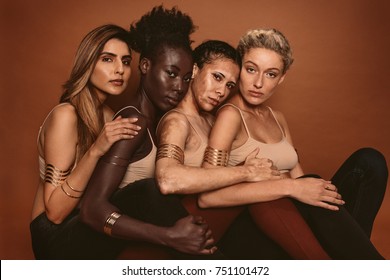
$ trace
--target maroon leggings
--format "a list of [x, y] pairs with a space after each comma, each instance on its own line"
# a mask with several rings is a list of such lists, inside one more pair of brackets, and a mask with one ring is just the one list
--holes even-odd
[[[272, 201], [252, 204], [248, 206], [242, 206], [221, 208], [203, 209], [199, 208], [197, 204], [197, 195], [188, 195], [183, 198], [182, 202], [189, 213], [203, 217], [209, 225], [213, 233], [214, 239], [218, 242], [238, 215], [247, 207], [253, 220], [258, 228], [285, 250], [292, 258], [301, 260], [310, 259], [330, 259], [297, 209], [290, 199], [284, 198]], [[242, 238], [246, 238], [244, 232]]]

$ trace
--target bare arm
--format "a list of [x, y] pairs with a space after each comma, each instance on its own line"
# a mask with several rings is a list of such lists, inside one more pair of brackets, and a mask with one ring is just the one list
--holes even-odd
[[[121, 113], [124, 117], [137, 117], [142, 128], [137, 135], [131, 140], [125, 140], [119, 141], [113, 145], [109, 151], [100, 159], [92, 175], [83, 199], [80, 213], [81, 221], [87, 224], [97, 231], [104, 233], [104, 227], [109, 216], [114, 212], [121, 212], [118, 208], [110, 202], [110, 198], [117, 189], [123, 178], [130, 162], [135, 152], [147, 138], [147, 120], [135, 110], [128, 110]], [[188, 216], [177, 221], [175, 225], [171, 227], [161, 227], [135, 219], [126, 215], [121, 215], [117, 220], [113, 227], [111, 235], [115, 237], [130, 240], [140, 240], [162, 245], [168, 246], [183, 252], [195, 254], [209, 254], [214, 252], [216, 248], [211, 246], [214, 242], [207, 224], [199, 217]]]
[[[82, 194], [100, 156], [116, 141], [122, 138], [129, 138], [131, 137], [126, 130], [132, 131], [135, 127], [132, 123], [135, 120], [121, 119], [114, 122], [109, 122], [105, 127], [95, 143], [87, 151], [82, 157], [65, 181], [60, 186], [55, 186], [51, 183], [47, 182], [44, 183], [44, 198], [45, 208], [48, 218], [53, 222], [58, 224], [62, 222], [77, 205], [79, 201], [78, 197]], [[64, 171], [73, 167], [76, 160], [77, 138], [77, 116], [74, 107], [70, 104], [56, 107], [46, 121], [43, 132], [44, 136], [43, 152], [46, 163], [53, 165], [56, 169]], [[78, 191], [72, 190], [69, 185]]]
[[[175, 159], [168, 157], [164, 157], [157, 160], [156, 165], [156, 178], [159, 186], [162, 193], [166, 194], [175, 193], [186, 194], [203, 192], [224, 187], [228, 185], [246, 181], [257, 181], [259, 176], [257, 172], [259, 168], [258, 162], [254, 161], [252, 165], [234, 167], [222, 168], [214, 170], [210, 170], [199, 167], [187, 166], [183, 163]], [[190, 126], [185, 116], [177, 112], [171, 112], [161, 121], [157, 133], [159, 146], [166, 144], [172, 144], [178, 147], [183, 151], [186, 149], [187, 142], [189, 138]]]
[[[138, 124], [142, 127], [138, 134], [132, 140], [121, 140], [114, 144], [101, 158], [98, 162], [89, 181], [87, 188], [82, 201], [80, 216], [82, 221], [98, 231], [103, 233], [103, 227], [106, 220], [112, 212], [119, 211], [117, 207], [112, 204], [109, 200], [112, 195], [118, 188], [126, 172], [128, 166], [135, 152], [147, 138], [147, 124], [145, 118], [132, 107], [122, 112], [122, 114], [138, 118]], [[136, 230], [131, 228], [134, 223], [124, 223], [131, 226], [127, 230], [125, 226], [119, 226], [119, 220], [116, 228], [116, 235], [124, 238], [128, 237], [128, 233], [136, 232]], [[125, 221], [125, 218], [120, 219]]]
[[[273, 200], [284, 197], [291, 197], [309, 204], [337, 211], [338, 207], [328, 203], [343, 204], [341, 197], [335, 190], [335, 186], [329, 182], [321, 179], [311, 178], [304, 179], [287, 179], [265, 180], [260, 182], [236, 184], [219, 190], [203, 193], [199, 197], [199, 205], [204, 208], [209, 207], [221, 207], [239, 205]], [[235, 138], [240, 132], [241, 127], [237, 125], [237, 121], [241, 117], [230, 108], [222, 108], [218, 116], [210, 136], [209, 145], [216, 149], [229, 150]], [[207, 163], [202, 164], [207, 168], [213, 168]], [[302, 172], [298, 166], [295, 174]], [[228, 129], [226, 127], [234, 127]]]

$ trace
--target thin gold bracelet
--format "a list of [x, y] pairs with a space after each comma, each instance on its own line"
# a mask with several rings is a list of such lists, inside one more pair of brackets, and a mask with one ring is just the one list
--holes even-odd
[[65, 182], [70, 189], [75, 192], [79, 193], [83, 193], [85, 191], [83, 190], [78, 190], [72, 187], [67, 179], [66, 181], [65, 179]]
[[63, 186], [65, 184], [61, 184], [61, 188], [62, 190], [67, 196], [71, 198], [78, 199], [82, 197], [82, 195], [78, 196], [74, 196], [69, 193], [66, 191], [65, 190]]

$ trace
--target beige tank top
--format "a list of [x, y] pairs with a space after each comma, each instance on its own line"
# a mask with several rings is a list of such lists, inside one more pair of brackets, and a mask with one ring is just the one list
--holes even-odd
[[[153, 178], [155, 171], [155, 160], [157, 152], [157, 148], [150, 133], [149, 129], [147, 129], [148, 135], [152, 144], [152, 148], [148, 155], [141, 159], [135, 162], [130, 163], [127, 168], [125, 175], [122, 181], [119, 186], [119, 188], [122, 188], [129, 184], [138, 180], [149, 178]], [[123, 108], [116, 113], [113, 118], [115, 118], [117, 114], [126, 109], [131, 108], [135, 109], [139, 114], [140, 112], [136, 107], [132, 106], [128, 106]]]
[[258, 147], [261, 149], [257, 157], [260, 158], [266, 158], [271, 159], [280, 172], [288, 172], [297, 165], [298, 161], [298, 157], [296, 152], [293, 146], [288, 142], [286, 138], [283, 130], [276, 118], [271, 108], [269, 106], [268, 108], [272, 114], [282, 133], [282, 139], [277, 143], [264, 143], [259, 141], [252, 138], [249, 130], [246, 123], [241, 110], [236, 106], [232, 104], [228, 103], [222, 106], [231, 106], [235, 108], [239, 111], [241, 118], [246, 130], [248, 137], [247, 141], [241, 146], [235, 149], [231, 150], [228, 163], [230, 166], [234, 166], [245, 161], [246, 157], [250, 153]]

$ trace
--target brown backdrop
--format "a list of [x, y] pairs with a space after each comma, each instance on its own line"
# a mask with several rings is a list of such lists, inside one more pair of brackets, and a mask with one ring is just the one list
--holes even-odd
[[[285, 33], [293, 47], [295, 61], [284, 83], [271, 102], [271, 106], [284, 112], [289, 122], [305, 171], [317, 173], [329, 178], [346, 157], [357, 148], [364, 146], [372, 146], [382, 151], [390, 161], [389, 102], [389, 52], [390, 10], [386, 0], [278, 1], [246, 0], [211, 0], [181, 1], [163, 1], [167, 8], [177, 4], [180, 9], [190, 14], [199, 28], [193, 37], [195, 46], [205, 39], [222, 39], [236, 45], [238, 39], [248, 28], [263, 27], [276, 27]], [[29, 234], [30, 210], [38, 179], [36, 139], [38, 129], [47, 113], [58, 101], [62, 85], [69, 75], [75, 51], [82, 37], [92, 28], [105, 23], [114, 23], [126, 27], [155, 5], [161, 4], [162, 0], [119, 0], [113, 1], [93, 0], [43, 1], [1, 0], [1, 122], [0, 259], [33, 259]], [[390, 258], [390, 195], [388, 191], [382, 208], [375, 223], [372, 239], [386, 258]], [[110, 104], [116, 109], [125, 104], [134, 88], [138, 77], [134, 74], [129, 92]], [[134, 60], [133, 73], [137, 72]]]

